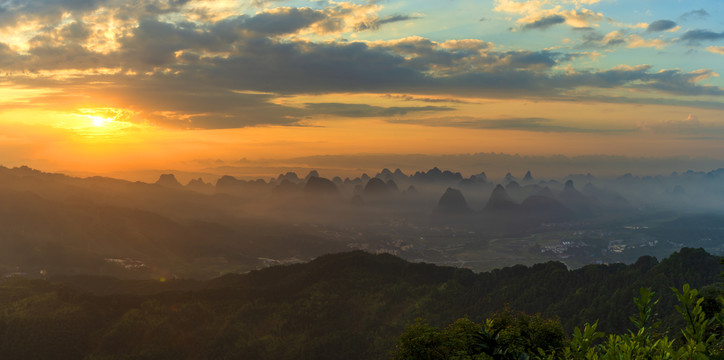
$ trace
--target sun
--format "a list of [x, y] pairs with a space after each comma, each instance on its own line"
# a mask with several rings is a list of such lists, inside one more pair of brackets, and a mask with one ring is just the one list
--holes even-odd
[[79, 108], [72, 114], [75, 118], [73, 122], [65, 124], [63, 127], [70, 129], [83, 136], [95, 138], [106, 138], [121, 135], [125, 130], [135, 126], [131, 121], [134, 112], [124, 109], [106, 107], [104, 108]]
[[88, 116], [89, 118], [92, 122], [93, 126], [98, 127], [102, 127], [106, 126], [112, 122], [114, 120], [107, 118], [106, 118], [99, 116]]

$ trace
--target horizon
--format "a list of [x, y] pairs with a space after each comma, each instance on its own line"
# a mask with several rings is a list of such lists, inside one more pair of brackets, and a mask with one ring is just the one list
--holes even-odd
[[[399, 169], [407, 176], [437, 168], [443, 171], [460, 172], [464, 178], [483, 173], [494, 182], [501, 181], [508, 174], [521, 179], [528, 170], [538, 179], [563, 179], [574, 176], [589, 175], [602, 179], [612, 179], [629, 174], [636, 177], [646, 177], [667, 176], [689, 172], [705, 173], [721, 169], [719, 162], [711, 158], [663, 157], [636, 158], [632, 157], [599, 155], [568, 157], [560, 155], [548, 156], [522, 156], [518, 154], [488, 153], [472, 154], [451, 154], [436, 156], [417, 154], [365, 154], [342, 156], [312, 156], [303, 158], [250, 160], [244, 159], [232, 162], [216, 161], [198, 161], [206, 166], [191, 167], [184, 170], [171, 168], [139, 169], [107, 172], [71, 171], [37, 168], [25, 164], [15, 165], [0, 164], [7, 168], [27, 167], [34, 170], [83, 178], [97, 176], [150, 183], [155, 182], [161, 174], [173, 174], [182, 183], [201, 178], [206, 182], [213, 183], [223, 176], [232, 176], [241, 180], [272, 180], [288, 172], [294, 172], [302, 178], [312, 171], [317, 171], [321, 177], [330, 179], [336, 177], [354, 179], [365, 174], [371, 177], [386, 169], [392, 171]], [[479, 157], [489, 159], [485, 165], [480, 164]], [[373, 163], [383, 164], [375, 167]]]

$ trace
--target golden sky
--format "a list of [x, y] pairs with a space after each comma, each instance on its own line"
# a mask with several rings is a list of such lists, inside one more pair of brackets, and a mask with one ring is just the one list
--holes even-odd
[[720, 21], [724, 7], [719, 1], [634, 3], [613, 0], [447, 1], [290, 1], [106, 0], [41, 2], [18, 0], [0, 4], [0, 164], [7, 166], [27, 165], [53, 171], [100, 173], [138, 169], [189, 169], [206, 160], [281, 159], [315, 155], [362, 154], [457, 154], [487, 152], [572, 156], [596, 154], [644, 157], [688, 156], [724, 159], [724, 84], [718, 74], [724, 71], [724, 32]]

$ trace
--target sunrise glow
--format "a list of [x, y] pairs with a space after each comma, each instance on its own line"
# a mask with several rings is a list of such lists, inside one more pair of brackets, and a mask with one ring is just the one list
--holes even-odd
[[[722, 30], [716, 21], [724, 10], [718, 1], [702, 1], [694, 5], [670, 1], [650, 7], [618, 1], [528, 1], [454, 2], [443, 6], [436, 1], [379, 3], [362, 1], [318, 2], [232, 1], [216, 2], [124, 1], [89, 3], [78, 8], [42, 8], [19, 2], [4, 8], [9, 17], [0, 24], [0, 68], [4, 75], [0, 83], [0, 162], [12, 165], [27, 164], [76, 171], [81, 164], [109, 168], [109, 163], [130, 166], [128, 154], [144, 158], [144, 166], [192, 169], [192, 162], [276, 159], [279, 163], [296, 156], [355, 154], [466, 154], [492, 152], [529, 155], [615, 155], [639, 157], [682, 156], [722, 159], [724, 136]], [[93, 160], [99, 152], [105, 153], [102, 165]]]

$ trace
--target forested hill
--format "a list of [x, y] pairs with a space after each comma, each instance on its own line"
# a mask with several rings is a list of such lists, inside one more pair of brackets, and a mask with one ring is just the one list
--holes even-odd
[[464, 316], [477, 321], [507, 307], [559, 319], [567, 330], [599, 319], [599, 330], [623, 333], [630, 324], [628, 318], [634, 311], [633, 298], [642, 286], [652, 287], [661, 300], [656, 308], [665, 325], [675, 322], [674, 297], [669, 288], [688, 283], [700, 289], [719, 282], [719, 259], [699, 249], [683, 249], [660, 262], [650, 257], [643, 257], [634, 264], [593, 265], [570, 271], [561, 263], [551, 262], [530, 267], [518, 266], [477, 274], [468, 270], [407, 262], [393, 256], [353, 252], [322, 256], [309, 263], [268, 268], [243, 275], [229, 275], [205, 282], [193, 281], [125, 281], [87, 277], [55, 279], [47, 281], [11, 278], [0, 281], [0, 354], [11, 359], [132, 359], [369, 359], [386, 358], [399, 335], [417, 317], [426, 318], [432, 325], [444, 325]]

